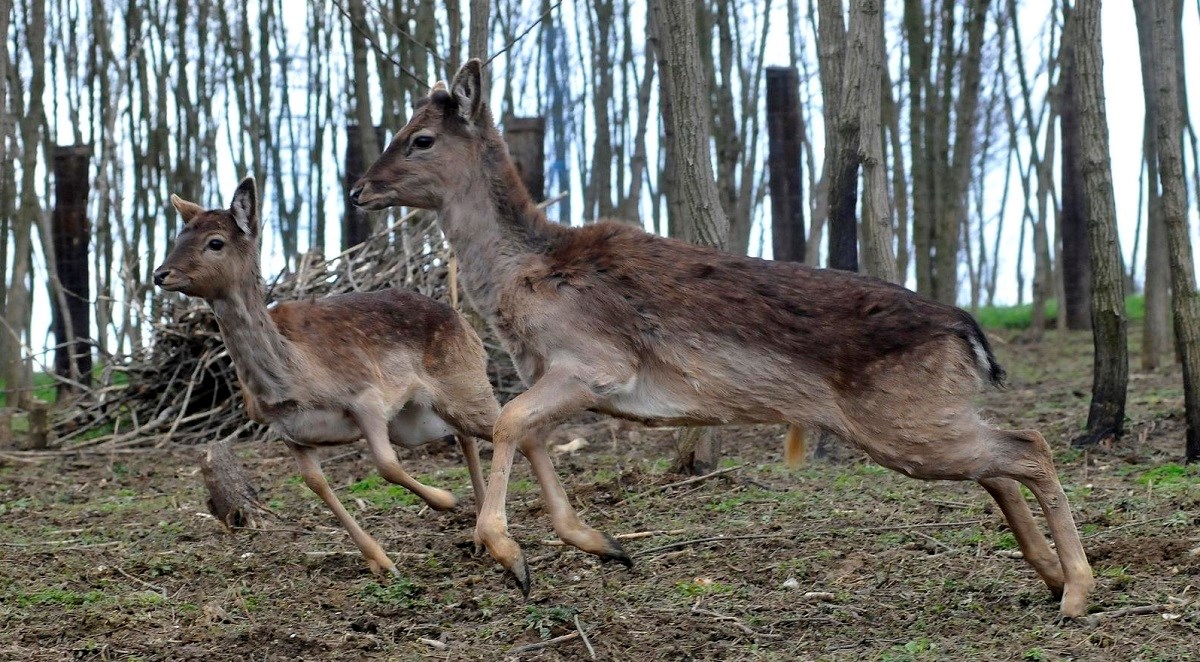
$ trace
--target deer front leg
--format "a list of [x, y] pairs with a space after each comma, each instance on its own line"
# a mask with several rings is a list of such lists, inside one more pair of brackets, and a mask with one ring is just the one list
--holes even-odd
[[309, 449], [289, 443], [288, 447], [292, 451], [305, 484], [324, 501], [347, 532], [366, 560], [372, 572], [378, 575], [387, 572], [398, 576], [398, 571], [381, 546], [361, 528], [340, 502], [329, 485], [318, 463]]
[[355, 412], [355, 417], [361, 431], [366, 439], [374, 462], [383, 478], [391, 483], [401, 485], [415, 494], [427, 503], [433, 510], [444, 511], [453, 508], [456, 504], [456, 499], [452, 493], [442, 489], [422, 484], [404, 471], [392, 446], [388, 436], [387, 421], [383, 416], [368, 412]]
[[493, 440], [495, 450], [484, 503], [477, 526], [476, 538], [513, 575], [522, 591], [527, 596], [530, 584], [528, 568], [518, 545], [508, 536], [505, 508], [506, 491], [514, 452], [518, 448], [529, 458], [540, 485], [557, 534], [567, 543], [607, 559], [616, 559], [628, 564], [628, 557], [614, 539], [583, 524], [572, 509], [541, 441], [542, 436], [562, 419], [595, 404], [596, 397], [592, 390], [570, 370], [552, 368], [533, 386], [504, 407], [494, 429]]

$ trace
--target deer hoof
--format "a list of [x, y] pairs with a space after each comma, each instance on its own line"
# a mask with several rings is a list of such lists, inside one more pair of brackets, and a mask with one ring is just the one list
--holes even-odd
[[524, 597], [528, 599], [531, 588], [531, 573], [527, 562], [522, 555], [512, 567], [508, 569], [508, 573], [516, 582]]
[[633, 568], [633, 561], [625, 551], [620, 543], [610, 535], [606, 533], [602, 533], [607, 545], [607, 549], [599, 555], [602, 562], [614, 561], [623, 565], [627, 568]]

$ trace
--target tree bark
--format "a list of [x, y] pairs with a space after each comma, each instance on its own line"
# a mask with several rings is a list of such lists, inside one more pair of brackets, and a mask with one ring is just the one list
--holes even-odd
[[883, 38], [883, 8], [880, 0], [852, 0], [850, 19], [849, 48], [846, 66], [846, 92], [842, 109], [855, 109], [859, 116], [858, 148], [863, 170], [862, 219], [861, 224], [863, 273], [891, 282], [899, 282], [893, 244], [891, 203], [888, 196], [886, 164], [883, 159], [882, 112], [881, 103], [884, 59]]
[[1120, 437], [1123, 432], [1128, 375], [1127, 326], [1124, 302], [1124, 279], [1119, 247], [1110, 161], [1108, 129], [1104, 99], [1100, 15], [1100, 0], [1078, 0], [1072, 19], [1071, 38], [1075, 39], [1076, 77], [1079, 103], [1078, 110], [1089, 244], [1092, 258], [1092, 313], [1094, 345], [1094, 365], [1093, 390], [1087, 425], [1087, 434], [1075, 441], [1082, 445]]
[[842, 0], [818, 0], [819, 31], [818, 38], [818, 58], [824, 107], [826, 148], [823, 174], [826, 184], [829, 247], [828, 254], [828, 267], [858, 272], [857, 217], [858, 192], [857, 187], [859, 159], [858, 146], [860, 126], [858, 113], [852, 112], [843, 113], [846, 48], [846, 35]]
[[1067, 328], [1073, 330], [1087, 330], [1091, 328], [1091, 288], [1090, 257], [1084, 195], [1084, 181], [1081, 166], [1081, 136], [1077, 113], [1079, 102], [1075, 80], [1074, 44], [1076, 40], [1073, 36], [1063, 40], [1060, 52], [1062, 90], [1059, 104], [1062, 141], [1061, 186], [1061, 209], [1058, 222], [1062, 244], [1061, 264], [1064, 300], [1060, 303], [1065, 310]]
[[933, 293], [932, 239], [933, 189], [932, 159], [927, 149], [927, 102], [924, 92], [931, 74], [931, 57], [926, 26], [925, 5], [924, 0], [904, 0], [904, 32], [908, 45], [909, 123], [909, 139], [912, 163], [912, 198], [913, 210], [912, 233], [917, 292], [931, 297]]
[[351, 123], [346, 126], [347, 139], [346, 143], [345, 164], [343, 175], [343, 197], [345, 205], [341, 231], [341, 249], [344, 251], [365, 241], [373, 232], [371, 217], [372, 213], [363, 210], [353, 203], [349, 196], [350, 190], [373, 161], [368, 160], [362, 149], [363, 142], [372, 144], [378, 154], [383, 143], [384, 131], [382, 127], [376, 127], [374, 133], [375, 140], [363, 140], [362, 135], [372, 133], [362, 131], [359, 125]]
[[799, 74], [795, 67], [768, 67], [766, 71], [766, 104], [769, 150], [768, 163], [772, 218], [772, 239], [773, 257], [777, 260], [803, 262], [806, 257], [801, 142], [802, 130], [799, 93]]
[[1159, 189], [1160, 174], [1156, 134], [1159, 122], [1156, 83], [1158, 56], [1154, 37], [1155, 17], [1154, 2], [1134, 2], [1134, 6], [1139, 43], [1145, 112], [1143, 154], [1146, 176], [1145, 192], [1146, 204], [1146, 241], [1145, 270], [1143, 286], [1145, 313], [1144, 319], [1141, 363], [1143, 370], [1153, 370], [1160, 365], [1162, 357], [1170, 351], [1172, 340], [1170, 325], [1170, 267], [1166, 232]]
[[[651, 0], [651, 13], [654, 23], [665, 104], [671, 111], [663, 119], [667, 125], [668, 177], [663, 185], [668, 203], [668, 214], [680, 216], [669, 220], [669, 224], [685, 241], [724, 249], [728, 238], [729, 223], [722, 210], [709, 153], [708, 95], [704, 73], [700, 68], [699, 45], [696, 26], [696, 7], [693, 0]], [[696, 474], [708, 473], [716, 466], [719, 456], [718, 440], [710, 428], [684, 428], [679, 431], [675, 470]]]
[[210, 513], [228, 529], [237, 528], [262, 528], [266, 517], [270, 512], [262, 502], [247, 473], [233, 453], [231, 447], [232, 440], [219, 440], [211, 443], [201, 461], [201, 473], [208, 492], [207, 506]]
[[954, 147], [949, 173], [952, 179], [945, 206], [937, 218], [938, 225], [935, 231], [935, 262], [934, 297], [943, 303], [954, 305], [957, 299], [958, 278], [957, 271], [961, 238], [960, 231], [965, 214], [970, 175], [975, 149], [976, 118], [982, 80], [981, 73], [984, 29], [990, 0], [971, 0], [966, 28], [967, 40], [966, 52], [963, 60], [955, 116]]
[[1178, 57], [1180, 23], [1177, 17], [1176, 0], [1154, 0], [1154, 41], [1157, 53], [1155, 82], [1158, 109], [1157, 144], [1162, 195], [1162, 214], [1166, 229], [1171, 275], [1172, 307], [1178, 355], [1182, 364], [1186, 422], [1186, 462], [1200, 461], [1200, 295], [1197, 291], [1193, 254], [1187, 220], [1188, 206], [1185, 174], [1182, 155], [1183, 123]]

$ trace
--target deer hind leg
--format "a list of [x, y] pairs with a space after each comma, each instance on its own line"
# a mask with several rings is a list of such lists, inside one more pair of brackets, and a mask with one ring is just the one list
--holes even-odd
[[995, 431], [991, 432], [994, 460], [989, 470], [992, 475], [1013, 478], [1028, 487], [1040, 504], [1056, 545], [1065, 584], [1059, 609], [1063, 617], [1080, 617], [1086, 614], [1088, 594], [1094, 584], [1093, 575], [1072, 516], [1069, 503], [1056, 474], [1049, 445], [1038, 431], [1021, 431]]
[[413, 478], [403, 470], [388, 435], [387, 421], [383, 416], [370, 413], [356, 412], [355, 416], [358, 424], [367, 441], [370, 452], [381, 476], [389, 482], [403, 486], [425, 501], [433, 510], [444, 511], [453, 508], [457, 502], [453, 494], [443, 489], [425, 485]]
[[366, 560], [372, 572], [378, 575], [387, 572], [395, 575], [399, 574], [394, 564], [377, 541], [363, 530], [341, 503], [329, 485], [318, 463], [309, 449], [288, 443], [288, 446], [295, 458], [305, 484], [324, 501], [347, 532]]
[[1019, 482], [1008, 478], [985, 478], [978, 481], [995, 500], [1003, 513], [1025, 559], [1045, 582], [1056, 599], [1061, 599], [1063, 595], [1064, 581], [1063, 571], [1059, 558], [1051, 548], [1037, 526], [1029, 506], [1020, 492]]
[[552, 368], [533, 386], [504, 407], [496, 424], [493, 437], [494, 457], [483, 508], [478, 521], [476, 537], [514, 577], [522, 591], [527, 594], [530, 584], [527, 566], [519, 547], [508, 535], [505, 508], [507, 485], [515, 450], [520, 449], [529, 459], [540, 485], [557, 534], [566, 542], [588, 552], [630, 564], [629, 558], [614, 539], [583, 524], [571, 507], [542, 443], [543, 435], [566, 416], [585, 409], [597, 402], [594, 392], [570, 371]]

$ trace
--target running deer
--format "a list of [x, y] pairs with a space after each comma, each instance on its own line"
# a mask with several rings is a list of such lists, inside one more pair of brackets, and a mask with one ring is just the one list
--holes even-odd
[[478, 503], [485, 488], [474, 437], [489, 438], [500, 410], [486, 375], [486, 356], [482, 343], [465, 319], [449, 307], [413, 292], [397, 289], [336, 295], [308, 301], [285, 302], [268, 309], [264, 301], [259, 268], [259, 223], [254, 179], [247, 178], [238, 186], [229, 209], [207, 210], [173, 195], [171, 201], [186, 222], [165, 262], [153, 273], [155, 285], [203, 299], [212, 307], [241, 385], [248, 415], [282, 435], [295, 458], [305, 484], [327, 504], [376, 574], [398, 571], [381, 546], [356, 523], [329, 486], [315, 456], [315, 447], [352, 443], [365, 437], [375, 465], [385, 480], [404, 486], [437, 511], [453, 508], [457, 501], [450, 492], [420, 483], [402, 469], [392, 444], [413, 447], [457, 434]]
[[[559, 539], [582, 550], [629, 564], [631, 560], [614, 539], [580, 522], [556, 476], [541, 441], [558, 422], [585, 409], [658, 425], [717, 425], [735, 423], [790, 423], [794, 429], [824, 429], [864, 450], [877, 463], [917, 479], [976, 480], [998, 502], [1026, 559], [1060, 600], [1063, 616], [1082, 616], [1094, 581], [1046, 440], [1037, 431], [1001, 431], [982, 422], [972, 399], [985, 385], [1001, 385], [1005, 375], [975, 319], [961, 309], [937, 303], [901, 287], [857, 274], [739, 256], [662, 237], [614, 221], [573, 228], [550, 223], [524, 189], [484, 100], [479, 62], [473, 59], [460, 70], [449, 89], [440, 81], [350, 193], [366, 209], [406, 206], [439, 210], [442, 230], [459, 257], [466, 294], [502, 339], [529, 389], [504, 406], [493, 433], [494, 457], [475, 537], [528, 591], [529, 573], [520, 548], [507, 534], [505, 493], [515, 449], [523, 451], [532, 464]], [[1042, 535], [1018, 486], [1027, 485], [1041, 506], [1057, 546], [1057, 553]]]

